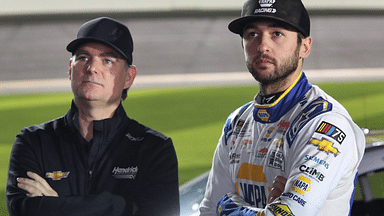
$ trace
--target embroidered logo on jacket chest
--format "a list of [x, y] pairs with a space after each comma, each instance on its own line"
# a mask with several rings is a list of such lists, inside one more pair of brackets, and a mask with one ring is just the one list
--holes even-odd
[[130, 166], [132, 167], [122, 168], [118, 167], [114, 167], [112, 171], [113, 177], [117, 179], [135, 179], [138, 171], [139, 170], [138, 166]]

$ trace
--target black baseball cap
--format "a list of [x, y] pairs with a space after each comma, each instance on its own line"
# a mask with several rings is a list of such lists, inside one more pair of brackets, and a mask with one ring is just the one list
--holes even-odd
[[74, 40], [67, 45], [66, 49], [73, 54], [82, 43], [95, 41], [103, 43], [110, 46], [116, 50], [127, 60], [128, 64], [132, 64], [133, 59], [132, 55], [133, 49], [133, 41], [129, 29], [123, 24], [111, 18], [105, 17], [101, 17], [89, 21], [85, 23], [81, 26], [77, 35], [77, 39]]
[[288, 24], [296, 29], [300, 32], [307, 38], [310, 34], [310, 21], [308, 13], [303, 4], [300, 0], [249, 0], [244, 3], [244, 5], [241, 13], [241, 17], [232, 21], [228, 26], [229, 30], [234, 33], [241, 35], [243, 34], [243, 28], [247, 23], [251, 21], [255, 21], [259, 19], [271, 19], [279, 21]]

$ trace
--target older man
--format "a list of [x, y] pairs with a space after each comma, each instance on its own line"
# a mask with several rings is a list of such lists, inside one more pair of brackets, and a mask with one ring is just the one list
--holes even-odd
[[126, 26], [112, 18], [102, 17], [90, 21], [82, 25], [75, 40], [67, 45], [67, 50], [73, 54], [70, 60], [69, 76], [74, 97], [69, 112], [64, 116], [40, 125], [24, 128], [17, 136], [11, 153], [6, 192], [6, 200], [10, 216], [29, 215], [51, 216], [58, 215], [165, 215], [179, 215], [178, 164], [174, 148], [171, 139], [127, 117], [121, 102], [127, 95], [127, 90], [132, 84], [136, 75], [136, 67], [132, 65], [133, 42], [130, 32]]

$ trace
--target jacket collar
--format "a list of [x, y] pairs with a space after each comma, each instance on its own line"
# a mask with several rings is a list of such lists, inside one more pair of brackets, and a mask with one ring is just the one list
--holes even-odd
[[274, 103], [266, 105], [261, 105], [254, 102], [254, 110], [253, 114], [255, 121], [263, 123], [272, 123], [277, 121], [290, 110], [300, 101], [304, 99], [305, 94], [312, 86], [308, 81], [307, 77], [306, 77], [304, 72], [301, 72], [297, 79], [295, 81]]
[[[111, 118], [101, 120], [93, 121], [94, 134], [94, 138], [98, 137], [97, 134], [99, 134], [103, 137], [105, 141], [109, 141], [125, 127], [123, 127], [128, 120], [126, 113], [121, 103], [120, 103], [115, 112], [113, 117]], [[65, 117], [67, 124], [72, 132], [80, 134], [79, 129], [80, 129], [78, 116], [79, 112], [73, 100], [72, 101], [71, 107]]]

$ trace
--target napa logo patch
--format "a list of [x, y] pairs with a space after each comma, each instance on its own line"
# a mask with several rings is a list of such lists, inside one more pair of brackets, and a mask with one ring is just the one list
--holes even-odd
[[271, 188], [267, 186], [267, 182], [265, 174], [263, 171], [263, 166], [247, 163], [243, 163], [240, 167], [237, 175], [237, 179], [235, 183], [236, 190], [239, 195], [244, 197], [244, 200], [253, 206], [260, 208], [264, 208], [267, 203], [268, 193], [270, 192]]
[[61, 180], [63, 178], [67, 178], [70, 172], [55, 171], [53, 172], [48, 172], [46, 173], [46, 177], [51, 179], [54, 180]]
[[273, 7], [274, 2], [275, 4], [275, 0], [259, 0], [259, 3], [261, 8], [259, 8], [255, 9], [254, 14], [267, 13], [276, 13], [276, 9], [274, 8]]
[[275, 216], [294, 216], [294, 215], [288, 206], [284, 204], [273, 204], [269, 207], [272, 212], [273, 212]]
[[318, 149], [327, 153], [327, 154], [332, 153], [330, 154], [334, 154], [335, 157], [339, 155], [340, 153], [338, 149], [333, 146], [333, 143], [325, 139], [320, 140], [322, 141], [316, 139], [312, 139], [309, 143], [310, 144], [314, 144], [312, 145], [318, 146]]
[[346, 137], [346, 135], [342, 130], [335, 126], [331, 124], [324, 121], [317, 127], [316, 132], [327, 135], [335, 140], [340, 144], [342, 144], [342, 143]]
[[299, 176], [293, 183], [292, 186], [292, 190], [297, 193], [302, 195], [303, 194], [310, 191], [310, 185], [311, 183], [310, 179], [307, 178], [303, 176]]
[[268, 122], [269, 118], [270, 118], [270, 114], [267, 113], [267, 110], [263, 109], [259, 109], [261, 110], [258, 110], [257, 117], [259, 117], [262, 121], [267, 122]]

